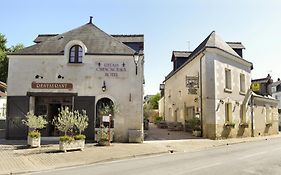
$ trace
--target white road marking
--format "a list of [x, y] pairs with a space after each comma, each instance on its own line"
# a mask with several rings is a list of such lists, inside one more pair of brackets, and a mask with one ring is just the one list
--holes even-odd
[[257, 156], [262, 155], [268, 153], [267, 151], [263, 151], [265, 152], [260, 152], [252, 154], [246, 155], [237, 159], [241, 160], [246, 159]]
[[221, 162], [217, 162], [217, 163], [210, 164], [203, 166], [201, 166], [188, 170], [188, 172], [183, 172], [185, 173], [181, 172], [177, 174], [173, 174], [175, 175], [179, 175], [193, 172], [208, 168], [209, 168], [223, 164]]

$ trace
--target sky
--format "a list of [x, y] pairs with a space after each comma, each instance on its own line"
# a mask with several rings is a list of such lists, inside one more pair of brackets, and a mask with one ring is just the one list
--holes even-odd
[[241, 41], [246, 48], [243, 53], [243, 58], [253, 63], [252, 78], [265, 78], [269, 72], [275, 81], [281, 76], [280, 51], [281, 53], [281, 0], [275, 0], [165, 0], [69, 0], [50, 0], [46, 1], [30, 0], [23, 1], [10, 0], [1, 2], [1, 12], [0, 33], [4, 34], [7, 38], [9, 47], [16, 44], [21, 43], [27, 46], [32, 45], [34, 40], [38, 34], [55, 33], [62, 33], [85, 24], [89, 21], [89, 16], [93, 16], [93, 23], [104, 31], [109, 34], [144, 34], [145, 42], [145, 95], [159, 93], [159, 85], [164, 79], [164, 78], [172, 69], [171, 55], [173, 50], [194, 50], [212, 31], [216, 31], [219, 36], [226, 41]]

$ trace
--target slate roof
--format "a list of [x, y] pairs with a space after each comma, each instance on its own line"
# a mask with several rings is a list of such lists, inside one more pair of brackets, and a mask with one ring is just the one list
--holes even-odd
[[60, 34], [39, 34], [35, 40], [32, 42], [36, 43], [40, 43], [50, 38], [51, 37], [53, 37], [58, 35]]
[[199, 54], [204, 50], [207, 48], [216, 48], [228, 53], [246, 62], [247, 63], [252, 64], [252, 63], [247, 61], [242, 58], [218, 35], [215, 31], [212, 31], [210, 35], [188, 56], [187, 60], [188, 59], [183, 65], [176, 70], [168, 74], [170, 75], [166, 76], [164, 82], [174, 75], [174, 74], [187, 64], [192, 60]]
[[69, 31], [58, 35], [50, 36], [45, 35], [38, 37], [34, 40], [37, 42], [43, 40], [45, 40], [34, 45], [25, 48], [17, 52], [10, 54], [11, 55], [60, 55], [64, 54], [64, 50], [65, 46], [69, 41], [74, 40], [80, 40], [86, 45], [87, 49], [87, 54], [104, 55], [134, 55], [135, 51], [121, 42], [117, 39], [106, 33], [93, 24], [92, 23], [88, 23], [84, 25], [75, 29]]
[[277, 81], [275, 82], [274, 82], [270, 85], [273, 87], [277, 86], [281, 84], [281, 81]]
[[142, 43], [144, 42], [144, 35], [140, 34], [136, 35], [138, 34], [134, 35], [119, 35], [113, 34], [115, 35], [110, 35], [115, 38], [121, 42], [124, 43], [128, 43], [133, 42], [133, 43], [137, 42]]
[[241, 42], [225, 42], [233, 49], [245, 49], [245, 48]]

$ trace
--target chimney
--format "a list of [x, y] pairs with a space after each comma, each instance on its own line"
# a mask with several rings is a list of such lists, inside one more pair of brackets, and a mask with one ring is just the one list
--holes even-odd
[[94, 17], [90, 16], [90, 19], [89, 24], [92, 24], [92, 18]]

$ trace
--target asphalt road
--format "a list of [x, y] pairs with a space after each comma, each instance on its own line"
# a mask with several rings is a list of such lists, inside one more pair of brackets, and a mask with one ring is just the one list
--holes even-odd
[[166, 175], [221, 175], [219, 174], [228, 175], [272, 175], [270, 174], [281, 175], [281, 138], [274, 138], [276, 139], [264, 140], [217, 147], [198, 152], [180, 153], [167, 154], [161, 155], [136, 158], [116, 161], [76, 167], [65, 168], [43, 172], [33, 173], [34, 174], [40, 174], [45, 175], [49, 174], [56, 175], [60, 174], [75, 175], [89, 174], [94, 175], [159, 175], [157, 174]]

